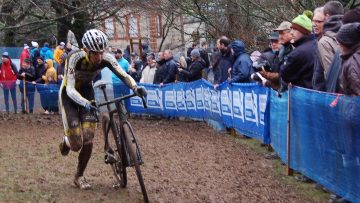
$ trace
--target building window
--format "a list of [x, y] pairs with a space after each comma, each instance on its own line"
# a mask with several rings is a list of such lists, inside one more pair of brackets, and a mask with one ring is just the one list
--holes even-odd
[[105, 31], [106, 35], [110, 38], [114, 38], [115, 32], [115, 27], [114, 18], [110, 17], [110, 18], [105, 19]]
[[157, 36], [160, 37], [162, 36], [162, 17], [161, 15], [157, 15], [156, 20], [156, 26], [157, 32]]
[[138, 16], [131, 14], [130, 16], [129, 14], [128, 21], [128, 25], [129, 37], [132, 38], [138, 38], [139, 36], [140, 31], [139, 28], [139, 16]]

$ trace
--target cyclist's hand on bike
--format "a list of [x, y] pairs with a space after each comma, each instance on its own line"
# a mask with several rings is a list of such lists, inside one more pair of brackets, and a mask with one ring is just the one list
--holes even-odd
[[141, 97], [145, 97], [147, 94], [146, 90], [143, 86], [139, 86], [134, 88], [134, 92], [137, 96]]
[[90, 112], [92, 110], [97, 110], [97, 106], [95, 101], [94, 100], [90, 100], [92, 101], [89, 101], [89, 103], [87, 103], [84, 107], [87, 112]]

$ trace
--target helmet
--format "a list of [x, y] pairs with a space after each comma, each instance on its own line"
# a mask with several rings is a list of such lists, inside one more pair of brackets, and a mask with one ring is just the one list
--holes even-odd
[[96, 52], [104, 51], [106, 48], [108, 44], [108, 40], [106, 35], [101, 31], [96, 29], [91, 29], [87, 31], [86, 32], [83, 36], [82, 41], [83, 46], [89, 50], [92, 51], [98, 51]]

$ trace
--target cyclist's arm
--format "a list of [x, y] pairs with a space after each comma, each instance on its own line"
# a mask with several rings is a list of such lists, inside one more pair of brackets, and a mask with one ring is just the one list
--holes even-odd
[[136, 83], [134, 79], [122, 69], [114, 57], [109, 53], [104, 53], [103, 58], [103, 60], [108, 68], [119, 78], [130, 88], [133, 89], [136, 87]]
[[65, 67], [65, 74], [66, 86], [66, 90], [67, 94], [73, 101], [82, 106], [84, 106], [89, 103], [90, 103], [88, 100], [81, 96], [81, 95], [75, 88], [75, 69], [76, 65], [78, 62], [86, 57], [86, 52], [82, 50], [81, 51], [75, 52], [68, 57], [67, 63]]

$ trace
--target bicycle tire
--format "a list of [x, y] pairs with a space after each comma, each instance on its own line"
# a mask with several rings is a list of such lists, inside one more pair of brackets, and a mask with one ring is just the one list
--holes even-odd
[[134, 131], [130, 123], [128, 122], [124, 122], [123, 126], [123, 130], [127, 146], [129, 157], [131, 159], [130, 161], [135, 169], [136, 173], [141, 189], [144, 198], [144, 202], [148, 203], [149, 201], [143, 178], [141, 171], [140, 166], [138, 162], [138, 157], [136, 152], [137, 148], [135, 138]]
[[[118, 124], [114, 122], [112, 125], [109, 118], [109, 116], [104, 116], [102, 120], [102, 126], [104, 135], [109, 135], [110, 129], [112, 133], [112, 139], [113, 137], [116, 144], [116, 149], [112, 149], [114, 150], [114, 155], [118, 161], [115, 162], [117, 163], [111, 163], [110, 165], [116, 179], [120, 186], [121, 187], [125, 188], [127, 185], [127, 176], [125, 160], [126, 159], [125, 148], [124, 144], [121, 143], [121, 138], [119, 135], [120, 130]], [[109, 136], [106, 137], [109, 139]]]

